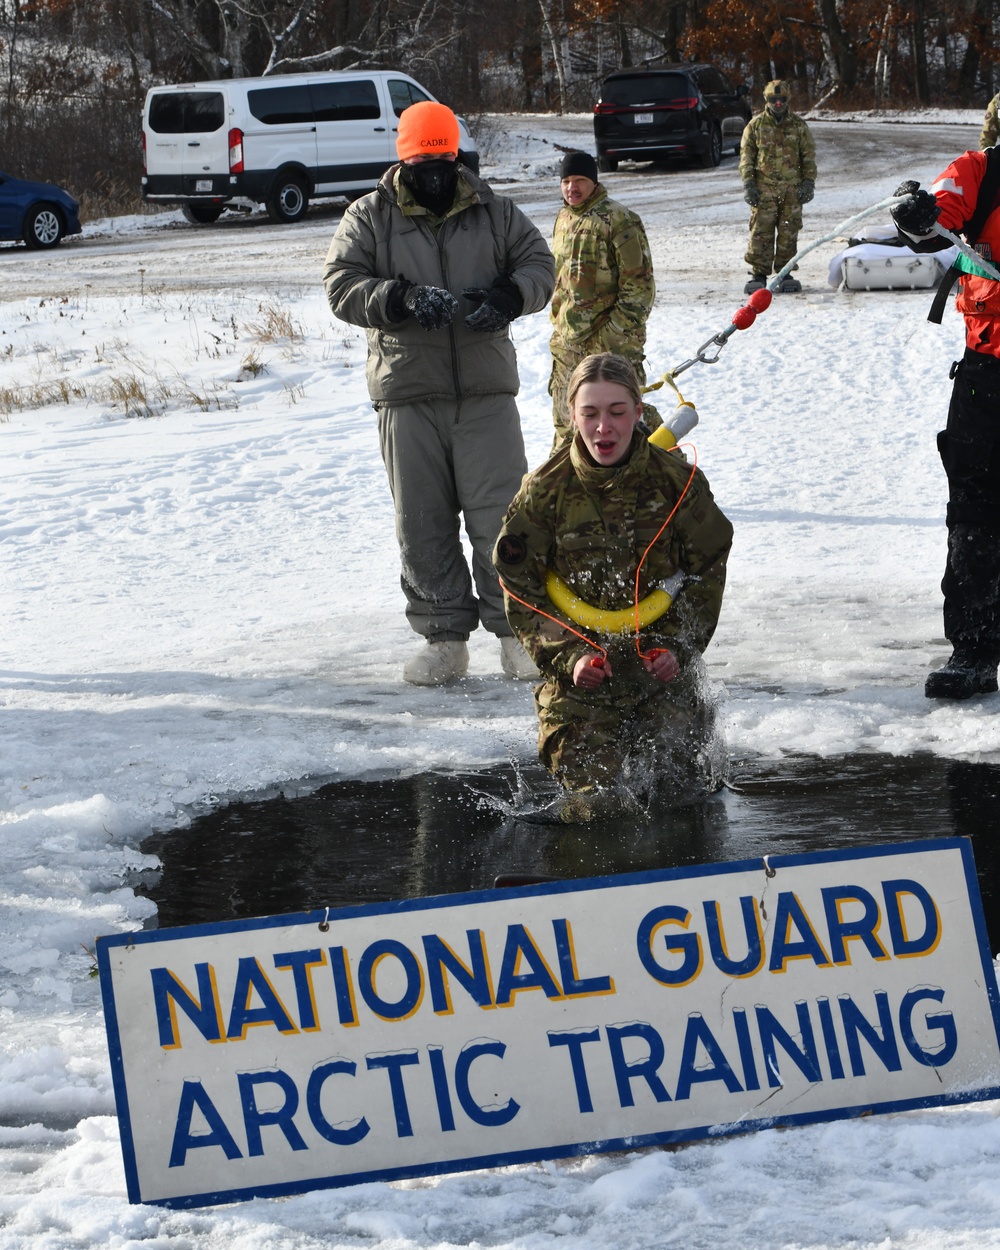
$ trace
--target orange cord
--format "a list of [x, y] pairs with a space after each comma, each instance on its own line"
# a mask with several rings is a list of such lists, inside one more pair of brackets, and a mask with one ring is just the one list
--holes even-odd
[[[640, 645], [639, 612], [639, 585], [641, 570], [650, 550], [659, 539], [673, 518], [684, 499], [694, 478], [697, 467], [697, 452], [693, 444], [684, 444], [683, 446], [692, 448], [693, 461], [687, 481], [670, 513], [642, 555], [636, 569], [634, 598], [635, 610], [635, 645], [638, 656], [642, 659], [653, 660], [663, 652], [664, 648], [653, 648], [647, 653], [643, 652]], [[683, 445], [676, 445], [671, 451], [678, 450]]]
[[598, 663], [602, 665], [607, 656], [607, 650], [575, 628], [540, 608], [522, 599], [511, 591], [504, 583], [502, 579], [498, 579], [502, 591], [513, 600], [532, 611], [548, 619], [561, 628], [567, 630], [575, 635], [589, 646], [600, 652], [600, 660], [596, 656], [591, 662], [596, 665]]
[[[684, 499], [694, 478], [697, 467], [697, 453], [693, 443], [674, 446], [671, 451], [678, 450], [682, 447], [690, 447], [694, 458], [688, 479], [671, 511], [643, 553], [636, 570], [634, 599], [635, 607], [635, 647], [640, 658], [653, 660], [663, 652], [663, 648], [653, 648], [647, 653], [643, 652], [640, 645], [639, 610], [639, 580], [642, 567], [650, 551], [670, 523]], [[527, 602], [509, 590], [502, 580], [498, 579], [502, 591], [519, 604], [551, 621], [561, 628], [569, 631], [600, 653], [600, 658], [594, 657], [590, 663], [596, 667], [602, 666], [607, 657], [607, 650], [577, 629], [533, 604]]]

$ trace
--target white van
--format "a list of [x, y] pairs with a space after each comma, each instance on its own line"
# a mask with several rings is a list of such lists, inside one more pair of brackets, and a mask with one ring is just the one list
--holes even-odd
[[[141, 191], [144, 203], [180, 205], [188, 221], [212, 223], [228, 208], [248, 212], [261, 203], [274, 222], [295, 222], [305, 214], [310, 199], [338, 196], [352, 199], [374, 188], [384, 171], [396, 161], [395, 144], [399, 116], [410, 104], [435, 98], [411, 77], [392, 71], [340, 71], [189, 83], [149, 89], [143, 109], [144, 170]], [[464, 119], [460, 119], [460, 160], [477, 173], [480, 158]]]

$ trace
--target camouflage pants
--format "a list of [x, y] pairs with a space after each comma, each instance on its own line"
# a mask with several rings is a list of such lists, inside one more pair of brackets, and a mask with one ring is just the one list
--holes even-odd
[[[599, 346], [577, 351], [561, 344], [557, 346], [554, 339], [550, 344], [552, 355], [552, 367], [548, 389], [553, 402], [553, 414], [554, 436], [551, 451], [552, 455], [572, 438], [573, 428], [568, 409], [566, 394], [569, 381], [574, 369], [587, 355], [605, 350]], [[641, 385], [645, 385], [646, 377], [643, 361], [644, 357], [641, 347], [636, 353], [623, 350], [617, 352], [635, 366]], [[662, 424], [662, 418], [654, 406], [643, 402], [643, 420], [650, 430], [657, 428]]]
[[651, 773], [682, 785], [696, 774], [698, 756], [715, 734], [715, 707], [703, 695], [703, 667], [699, 661], [671, 683], [652, 685], [649, 697], [616, 704], [607, 700], [598, 708], [580, 698], [574, 688], [548, 680], [534, 690], [539, 723], [538, 752], [542, 763], [565, 789], [579, 794], [607, 788], [630, 773], [645, 779]]
[[745, 259], [753, 273], [777, 273], [795, 255], [798, 235], [802, 227], [802, 210], [797, 193], [797, 183], [761, 187], [761, 202], [751, 210], [749, 240]]

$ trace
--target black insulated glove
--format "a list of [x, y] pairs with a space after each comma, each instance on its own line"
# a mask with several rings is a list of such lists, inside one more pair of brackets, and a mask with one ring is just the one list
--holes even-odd
[[748, 181], [743, 184], [743, 197], [746, 203], [752, 207], [756, 207], [760, 204], [761, 194], [760, 189], [756, 183], [752, 181]]
[[464, 297], [480, 305], [464, 319], [465, 325], [472, 330], [484, 333], [496, 333], [505, 329], [523, 310], [523, 296], [509, 277], [500, 275], [490, 288], [465, 288], [462, 293]]
[[897, 227], [904, 232], [912, 236], [927, 237], [933, 232], [933, 227], [940, 213], [940, 208], [934, 196], [919, 187], [919, 183], [911, 179], [902, 183], [894, 192], [895, 196], [911, 195], [910, 200], [891, 207], [890, 214]]
[[387, 301], [387, 312], [394, 321], [402, 321], [407, 314], [412, 315], [423, 329], [427, 331], [445, 328], [450, 325], [459, 306], [458, 300], [448, 291], [442, 288], [412, 283], [400, 277]]
[[800, 204], [806, 204], [813, 200], [815, 191], [815, 184], [813, 180], [809, 179], [803, 179], [798, 186], [797, 191], [797, 196]]

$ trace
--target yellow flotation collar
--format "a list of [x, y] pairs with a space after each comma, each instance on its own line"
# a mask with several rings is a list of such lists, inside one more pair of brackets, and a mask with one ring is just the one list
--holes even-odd
[[546, 577], [546, 591], [550, 600], [559, 611], [570, 620], [583, 628], [600, 634], [613, 635], [626, 635], [644, 629], [664, 615], [671, 605], [683, 579], [682, 573], [675, 575], [640, 601], [638, 605], [618, 610], [598, 609], [581, 600], [558, 575], [550, 570]]

